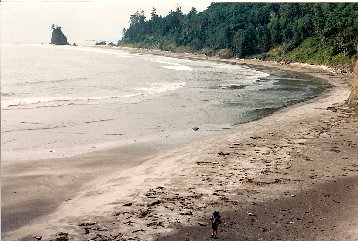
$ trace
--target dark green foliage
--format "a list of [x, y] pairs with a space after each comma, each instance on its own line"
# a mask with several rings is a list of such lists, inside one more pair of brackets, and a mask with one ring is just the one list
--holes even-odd
[[[310, 59], [325, 64], [335, 64], [338, 55], [346, 61], [357, 58], [358, 44], [358, 3], [213, 3], [204, 11], [198, 13], [194, 7], [186, 16], [179, 7], [164, 17], [157, 15], [154, 8], [151, 14], [151, 18], [146, 20], [143, 10], [131, 15], [129, 28], [123, 31], [123, 38], [118, 44], [149, 48], [156, 48], [164, 50], [200, 52], [210, 54], [216, 54], [225, 53], [225, 56], [231, 56], [244, 57], [257, 55], [275, 58], [287, 58], [291, 60], [306, 61]], [[295, 51], [301, 56], [295, 60], [294, 55]], [[302, 50], [303, 47], [309, 49], [303, 49], [299, 54], [296, 49]], [[310, 47], [316, 51], [311, 52]]]

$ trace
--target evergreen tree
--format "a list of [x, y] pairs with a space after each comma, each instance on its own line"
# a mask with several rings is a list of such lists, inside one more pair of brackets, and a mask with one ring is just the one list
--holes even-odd
[[357, 59], [358, 43], [358, 3], [212, 3], [205, 11], [199, 12], [193, 7], [188, 14], [183, 14], [180, 7], [163, 17], [157, 15], [155, 7], [153, 8], [150, 19], [146, 19], [143, 11], [138, 11], [130, 17], [130, 27], [123, 30], [123, 37], [120, 43], [130, 45], [151, 48], [159, 48], [165, 50], [175, 50], [179, 48], [184, 48], [188, 51], [200, 51], [206, 53], [220, 52], [224, 49], [233, 56], [244, 57], [262, 54], [268, 57], [272, 56], [289, 58], [299, 61], [307, 61], [311, 60], [318, 63], [330, 63]]

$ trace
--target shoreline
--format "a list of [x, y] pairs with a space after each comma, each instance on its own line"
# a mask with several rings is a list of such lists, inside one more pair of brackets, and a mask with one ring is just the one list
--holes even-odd
[[236, 64], [239, 63], [260, 66], [271, 67], [275, 67], [279, 68], [283, 70], [287, 69], [304, 68], [308, 70], [320, 70], [327, 71], [333, 74], [348, 75], [348, 76], [352, 74], [343, 70], [327, 66], [296, 62], [279, 62], [271, 60], [262, 60], [254, 58], [252, 59], [226, 58], [221, 58], [217, 56], [208, 56], [204, 54], [194, 53], [185, 53], [165, 51], [156, 49], [149, 49], [137, 48], [121, 46], [114, 47], [104, 46], [94, 46], [94, 48], [117, 49], [127, 51], [132, 53], [147, 54], [159, 55], [168, 57], [183, 58], [202, 60], [218, 61], [220, 62]]
[[[300, 185], [301, 181], [287, 180], [273, 171], [288, 167], [290, 162], [288, 156], [294, 156], [303, 167], [302, 176], [309, 180], [307, 174], [312, 173], [300, 161], [301, 156], [289, 153], [286, 146], [276, 151], [280, 154], [271, 157], [270, 166], [256, 152], [263, 153], [282, 144], [282, 138], [272, 138], [276, 135], [287, 134], [285, 141], [296, 148], [302, 148], [313, 139], [310, 134], [300, 139], [289, 133], [293, 124], [305, 131], [321, 125], [321, 119], [331, 124], [330, 118], [338, 118], [337, 114], [344, 115], [345, 110], [337, 110], [349, 93], [349, 83], [346, 77], [323, 70], [319, 67], [291, 64], [287, 65], [251, 60], [228, 60], [233, 62], [269, 67], [277, 67], [284, 70], [301, 72], [325, 79], [335, 85], [332, 90], [320, 97], [313, 100], [284, 109], [265, 118], [238, 126], [225, 133], [210, 137], [170, 150], [152, 156], [143, 163], [120, 172], [113, 171], [110, 175], [104, 178], [96, 178], [94, 183], [89, 182], [77, 189], [83, 190], [69, 200], [62, 202], [55, 212], [17, 230], [5, 234], [4, 238], [23, 238], [24, 233], [28, 234], [28, 239], [34, 235], [52, 237], [58, 232], [66, 232], [76, 241], [99, 234], [104, 237], [120, 231], [124, 238], [130, 237], [149, 240], [159, 238], [158, 233], [165, 233], [171, 230], [186, 230], [185, 226], [204, 227], [197, 221], [209, 215], [212, 208], [227, 207], [228, 203], [249, 203], [254, 198], [264, 203], [281, 196], [283, 190], [298, 189], [307, 190], [309, 185]], [[239, 179], [231, 178], [233, 169], [241, 175]], [[109, 155], [107, 168], [111, 170], [111, 162], [115, 155]], [[86, 182], [93, 178], [93, 168], [88, 168], [89, 178]], [[351, 165], [355, 161], [348, 157], [344, 162]], [[273, 174], [261, 179], [262, 172]], [[217, 166], [222, 166], [218, 173], [212, 171]], [[132, 221], [132, 225], [123, 224], [123, 220]], [[204, 179], [209, 179], [202, 183], [203, 173], [208, 173]], [[340, 172], [335, 165], [332, 172]], [[219, 191], [224, 185], [225, 195]], [[356, 170], [349, 175], [357, 176]], [[103, 152], [104, 156], [108, 155], [108, 150]], [[318, 180], [314, 182], [325, 182], [328, 180]], [[122, 206], [130, 201], [132, 205]], [[318, 130], [317, 138], [322, 138]], [[80, 206], [80, 210], [70, 211]], [[244, 193], [235, 196], [234, 192]], [[93, 222], [81, 225], [84, 221]], [[355, 120], [356, 116], [347, 115]], [[49, 167], [42, 169], [46, 173]], [[271, 188], [277, 184], [280, 188]], [[248, 194], [248, 199], [241, 197]], [[246, 170], [242, 174], [239, 170]], [[213, 180], [220, 180], [219, 184]], [[49, 221], [53, 230], [49, 228]], [[303, 124], [296, 123], [301, 120]], [[210, 174], [214, 176], [211, 181]], [[276, 179], [281, 180], [275, 183]]]

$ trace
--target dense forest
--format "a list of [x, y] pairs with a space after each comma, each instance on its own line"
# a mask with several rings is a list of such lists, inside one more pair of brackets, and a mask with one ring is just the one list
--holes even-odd
[[352, 63], [358, 56], [358, 3], [212, 3], [205, 11], [199, 12], [194, 8], [187, 14], [183, 14], [180, 7], [163, 17], [158, 15], [154, 7], [148, 20], [143, 11], [138, 11], [130, 16], [130, 25], [128, 29], [123, 29], [123, 38], [117, 44], [135, 47], [152, 48], [180, 52], [195, 52], [223, 57], [236, 57], [241, 58], [248, 57], [305, 62], [319, 64], [335, 65]]

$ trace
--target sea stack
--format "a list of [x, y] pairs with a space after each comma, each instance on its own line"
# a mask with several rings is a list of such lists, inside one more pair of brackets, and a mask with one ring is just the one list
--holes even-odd
[[350, 95], [347, 101], [348, 106], [352, 107], [353, 108], [358, 108], [358, 62], [357, 60], [354, 70], [352, 84], [352, 90]]
[[68, 41], [67, 43], [67, 38], [63, 33], [60, 26], [55, 26], [53, 23], [52, 28], [53, 32], [52, 30], [51, 44], [60, 45], [69, 45]]

